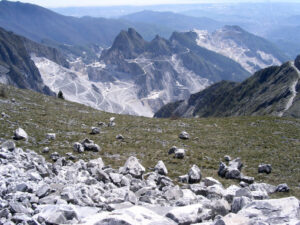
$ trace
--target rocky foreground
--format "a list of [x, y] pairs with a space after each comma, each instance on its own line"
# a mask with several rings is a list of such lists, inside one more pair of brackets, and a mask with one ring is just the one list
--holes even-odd
[[[51, 225], [56, 224], [124, 224], [128, 225], [147, 224], [188, 224], [223, 225], [258, 225], [275, 224], [300, 225], [300, 201], [294, 197], [278, 199], [269, 199], [269, 195], [277, 191], [288, 191], [288, 186], [284, 184], [275, 186], [264, 183], [255, 183], [252, 178], [242, 175], [241, 170], [242, 164], [240, 159], [230, 160], [229, 155], [224, 158], [229, 161], [228, 165], [221, 163], [218, 173], [222, 177], [241, 180], [240, 186], [233, 185], [225, 189], [220, 182], [210, 177], [202, 178], [201, 170], [195, 165], [184, 175], [180, 177], [180, 181], [188, 184], [180, 186], [166, 176], [168, 172], [163, 162], [159, 161], [152, 172], [145, 173], [145, 169], [134, 156], [129, 157], [124, 166], [117, 170], [105, 165], [101, 158], [95, 159], [88, 162], [81, 160], [73, 162], [61, 156], [52, 157], [54, 163], [47, 162], [44, 157], [30, 150], [25, 151], [17, 147], [14, 141], [0, 139], [0, 224], [26, 224], [30, 225], [41, 224]], [[266, 173], [271, 172], [271, 165], [261, 165], [259, 170]], [[17, 132], [15, 138], [23, 133]]]

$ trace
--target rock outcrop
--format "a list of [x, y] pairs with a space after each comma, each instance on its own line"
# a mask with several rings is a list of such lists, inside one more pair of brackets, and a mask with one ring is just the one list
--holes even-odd
[[[189, 224], [198, 223], [208, 225], [224, 224], [228, 225], [243, 224], [247, 225], [256, 224], [298, 224], [300, 217], [300, 201], [294, 197], [268, 200], [268, 195], [276, 191], [287, 191], [287, 185], [282, 184], [277, 187], [262, 183], [254, 183], [245, 187], [231, 186], [225, 189], [220, 182], [210, 177], [201, 179], [202, 175], [199, 167], [195, 165], [188, 171], [187, 176], [190, 184], [181, 187], [173, 183], [172, 179], [166, 176], [168, 170], [161, 160], [155, 167], [154, 172], [145, 173], [146, 171], [137, 158], [130, 156], [124, 166], [118, 170], [105, 165], [101, 158], [91, 160], [87, 162], [81, 160], [73, 162], [55, 152], [50, 155], [54, 163], [47, 162], [43, 157], [32, 151], [28, 150], [24, 151], [16, 146], [14, 142], [9, 140], [3, 140], [0, 147], [0, 224], [92, 224], [119, 224], [134, 225], [155, 224], [162, 225]], [[229, 166], [240, 171], [241, 165], [240, 160], [232, 160]], [[82, 145], [77, 142], [76, 149]]]

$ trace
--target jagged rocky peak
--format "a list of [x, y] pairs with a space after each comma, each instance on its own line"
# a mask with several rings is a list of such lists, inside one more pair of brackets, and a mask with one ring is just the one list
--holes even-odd
[[[129, 59], [134, 58], [139, 54], [140, 54], [145, 50], [146, 42], [140, 34], [136, 32], [133, 28], [129, 28], [128, 31], [122, 30], [116, 38], [112, 46], [108, 51], [106, 55], [111, 56], [111, 54], [115, 55], [116, 54], [121, 54], [124, 58]], [[103, 57], [106, 58], [105, 56]]]
[[195, 32], [191, 31], [185, 33], [179, 32], [175, 32], [177, 31], [173, 32], [170, 38], [170, 40], [173, 44], [180, 43], [182, 38], [187, 38], [192, 40], [196, 40], [197, 38], [197, 34]]
[[296, 67], [300, 70], [300, 55], [298, 55], [295, 60], [294, 62]]
[[170, 55], [172, 54], [172, 50], [169, 41], [163, 38], [158, 35], [156, 35], [156, 36], [149, 44], [147, 48], [147, 50], [157, 56], [164, 55]]

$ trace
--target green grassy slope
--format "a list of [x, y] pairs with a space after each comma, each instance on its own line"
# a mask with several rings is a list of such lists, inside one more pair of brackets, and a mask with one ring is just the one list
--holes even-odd
[[[44, 147], [49, 146], [51, 152], [56, 151], [63, 155], [67, 152], [72, 152], [73, 142], [80, 141], [87, 137], [95, 141], [103, 150], [99, 153], [88, 152], [77, 156], [83, 159], [102, 157], [105, 163], [114, 167], [121, 166], [130, 155], [134, 155], [140, 159], [145, 168], [154, 167], [158, 160], [163, 160], [168, 168], [171, 177], [175, 178], [186, 173], [193, 164], [197, 164], [202, 170], [203, 176], [212, 176], [220, 180], [223, 184], [228, 185], [236, 182], [216, 177], [219, 162], [227, 153], [233, 157], [241, 157], [245, 165], [243, 170], [244, 174], [255, 177], [257, 182], [265, 182], [277, 185], [286, 182], [292, 188], [290, 195], [294, 195], [300, 198], [300, 191], [299, 187], [300, 181], [300, 120], [289, 118], [263, 117], [248, 117], [188, 119], [156, 119], [112, 114], [103, 112], [78, 104], [42, 95], [31, 91], [18, 89], [11, 87], [6, 87], [7, 98], [0, 97], [0, 112], [4, 112], [11, 117], [0, 120], [0, 138], [11, 139], [14, 130], [20, 126], [25, 129], [30, 137], [28, 142], [18, 141], [17, 146], [41, 152]], [[116, 127], [103, 127], [99, 135], [89, 135], [90, 127], [95, 126], [101, 121], [108, 122], [111, 116], [116, 117]], [[183, 160], [175, 159], [168, 155], [168, 149], [174, 145], [188, 149], [187, 155]], [[259, 163], [271, 163], [274, 171], [268, 175], [257, 173], [257, 168]], [[45, 135], [49, 132], [57, 133], [57, 139], [45, 144]], [[185, 129], [191, 136], [191, 140], [180, 140], [177, 135]], [[122, 134], [125, 138], [124, 142], [115, 139], [117, 134]], [[15, 98], [16, 102], [12, 103], [11, 98]], [[49, 154], [44, 156], [49, 159]]]

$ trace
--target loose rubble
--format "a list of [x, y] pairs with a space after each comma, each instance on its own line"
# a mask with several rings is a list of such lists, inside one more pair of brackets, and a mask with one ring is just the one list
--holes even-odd
[[[47, 162], [44, 157], [30, 150], [23, 151], [21, 148], [17, 148], [14, 141], [4, 140], [0, 146], [0, 224], [15, 224], [36, 225], [77, 224], [94, 225], [99, 224], [154, 225], [197, 224], [210, 225], [224, 225], [281, 224], [298, 225], [300, 220], [300, 201], [294, 197], [278, 199], [269, 199], [269, 195], [277, 191], [285, 191], [290, 190], [286, 184], [275, 186], [263, 183], [256, 183], [248, 184], [243, 187], [232, 185], [226, 189], [216, 178], [204, 177], [198, 165], [193, 165], [186, 175], [180, 177], [188, 183], [181, 186], [177, 185], [167, 176], [168, 172], [165, 164], [161, 160], [156, 164], [153, 170], [147, 173], [139, 160], [133, 156], [129, 157], [122, 168], [116, 169], [105, 165], [101, 158], [94, 159], [87, 162], [79, 159], [76, 163], [67, 159], [73, 154], [62, 157], [56, 152], [51, 153], [52, 163]], [[241, 172], [242, 164], [240, 159], [236, 159], [229, 162], [228, 166], [223, 164], [218, 173], [225, 177], [242, 179]], [[93, 141], [86, 139], [82, 142], [74, 143], [74, 149], [77, 153], [83, 149], [93, 149], [95, 145]]]

